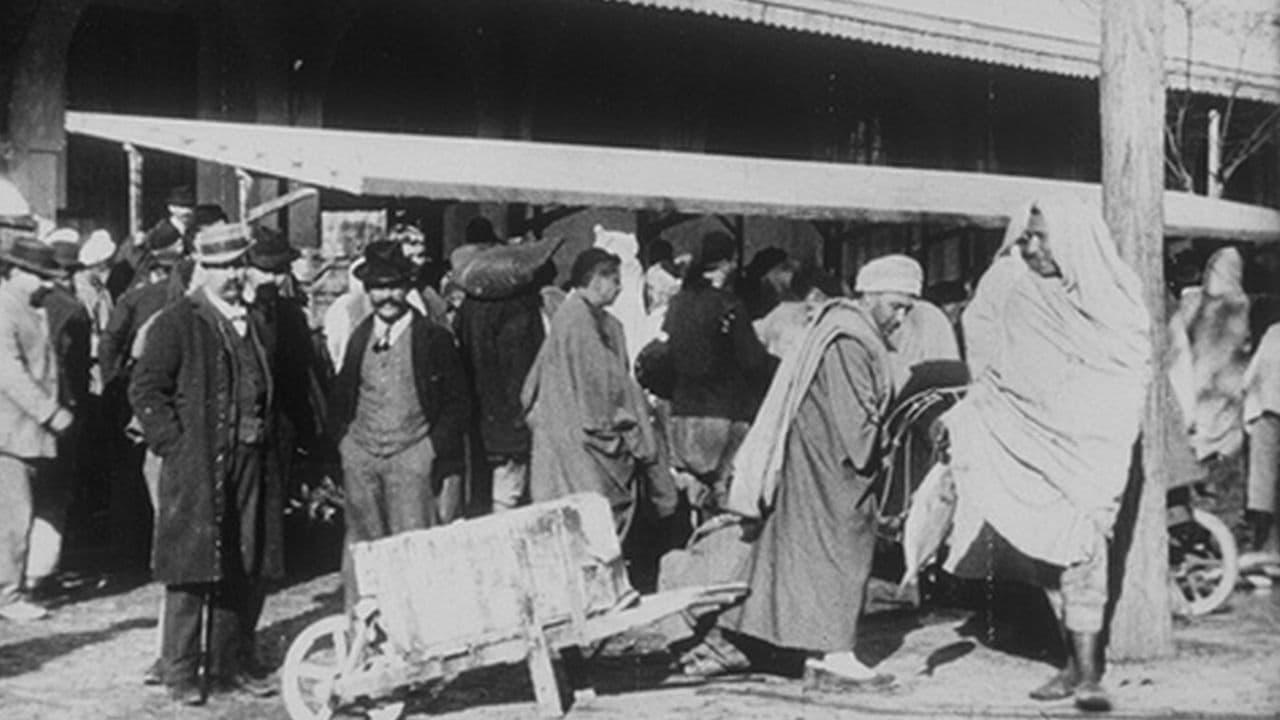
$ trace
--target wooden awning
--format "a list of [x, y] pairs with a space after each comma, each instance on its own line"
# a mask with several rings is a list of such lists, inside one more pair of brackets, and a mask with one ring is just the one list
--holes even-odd
[[[68, 112], [67, 131], [232, 166], [359, 195], [422, 197], [445, 200], [607, 207], [697, 213], [884, 222], [928, 221], [988, 227], [1002, 227], [1013, 208], [1034, 198], [1065, 194], [1100, 203], [1098, 184], [979, 173], [781, 160], [503, 140], [396, 134], [74, 112]], [[1165, 234], [1253, 240], [1280, 240], [1280, 211], [1171, 191], [1165, 193]]]

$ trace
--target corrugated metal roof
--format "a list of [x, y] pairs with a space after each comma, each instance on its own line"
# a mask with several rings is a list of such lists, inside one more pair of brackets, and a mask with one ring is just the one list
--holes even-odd
[[[505, 140], [409, 135], [74, 112], [67, 112], [68, 131], [202, 159], [356, 194], [419, 197], [466, 201], [573, 205], [819, 219], [847, 219], [878, 222], [904, 222], [925, 219], [989, 227], [1003, 226], [1011, 209], [1033, 198], [1069, 194], [1096, 204], [1102, 201], [1098, 184], [990, 174], [832, 163], [779, 160]], [[1166, 234], [1262, 240], [1280, 240], [1280, 211], [1172, 191], [1164, 193]]]
[[[1100, 0], [609, 0], [623, 3], [703, 14], [904, 49], [1069, 76], [1096, 78], [1099, 73], [1100, 39]], [[1280, 7], [1275, 0], [1166, 0], [1166, 61], [1171, 89], [1190, 88], [1197, 92], [1280, 103]]]

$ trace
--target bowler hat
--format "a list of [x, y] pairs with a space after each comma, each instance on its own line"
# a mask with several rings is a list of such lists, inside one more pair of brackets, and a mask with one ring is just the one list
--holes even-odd
[[166, 199], [166, 204], [170, 206], [189, 207], [193, 208], [196, 205], [195, 196], [190, 186], [183, 185], [172, 188]]
[[224, 265], [235, 261], [243, 256], [251, 247], [251, 236], [248, 228], [240, 223], [216, 223], [200, 230], [195, 239], [193, 256], [200, 265]]
[[21, 236], [15, 238], [5, 246], [0, 248], [0, 260], [45, 278], [57, 277], [63, 273], [56, 261], [53, 248], [31, 237]]
[[193, 217], [193, 225], [198, 228], [213, 224], [219, 222], [225, 222], [229, 220], [223, 208], [219, 205], [210, 203], [211, 204], [202, 204], [194, 206]]
[[146, 232], [145, 239], [146, 246], [152, 250], [168, 247], [180, 242], [182, 239], [182, 235], [172, 223], [166, 221], [158, 224]]
[[367, 244], [363, 255], [364, 263], [354, 270], [354, 275], [368, 288], [393, 287], [411, 284], [416, 267], [405, 256], [399, 243], [387, 240], [381, 240]]
[[254, 243], [248, 252], [248, 263], [253, 267], [270, 273], [281, 273], [287, 271], [294, 260], [298, 258], [300, 254], [281, 233], [266, 227], [256, 226], [253, 230]]

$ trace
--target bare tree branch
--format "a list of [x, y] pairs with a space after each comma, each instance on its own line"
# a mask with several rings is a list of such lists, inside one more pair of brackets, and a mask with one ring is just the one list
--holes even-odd
[[1272, 140], [1271, 133], [1273, 129], [1280, 120], [1280, 107], [1277, 107], [1262, 121], [1256, 126], [1250, 136], [1231, 153], [1229, 160], [1223, 162], [1223, 166], [1219, 173], [1219, 181], [1224, 185], [1236, 170], [1250, 157]]
[[1188, 192], [1194, 192], [1194, 180], [1185, 165], [1183, 157], [1182, 146], [1177, 142], [1175, 129], [1167, 122], [1164, 127], [1166, 143], [1165, 162], [1167, 168], [1174, 174], [1182, 188]]

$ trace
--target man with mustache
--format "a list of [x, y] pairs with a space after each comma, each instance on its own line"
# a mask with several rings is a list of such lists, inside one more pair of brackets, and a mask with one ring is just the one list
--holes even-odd
[[241, 224], [218, 224], [202, 229], [195, 241], [196, 268], [191, 291], [162, 309], [150, 328], [133, 372], [129, 395], [150, 449], [161, 458], [153, 565], [154, 576], [166, 585], [162, 631], [162, 675], [173, 699], [187, 705], [202, 705], [210, 692], [246, 690], [260, 695], [268, 690], [245, 674], [240, 662], [262, 606], [263, 581], [283, 575], [282, 513], [284, 496], [279, 481], [266, 473], [268, 443], [273, 434], [274, 387], [271, 360], [242, 301], [249, 230]]
[[[439, 524], [455, 516], [461, 499], [461, 474], [464, 458], [463, 433], [471, 411], [466, 379], [450, 332], [412, 308], [408, 299], [415, 269], [396, 242], [380, 241], [369, 244], [356, 274], [368, 293], [374, 312], [357, 325], [346, 348], [329, 402], [331, 428], [341, 453], [346, 494], [346, 545]], [[344, 588], [348, 610], [358, 598], [348, 552], [344, 556]]]

